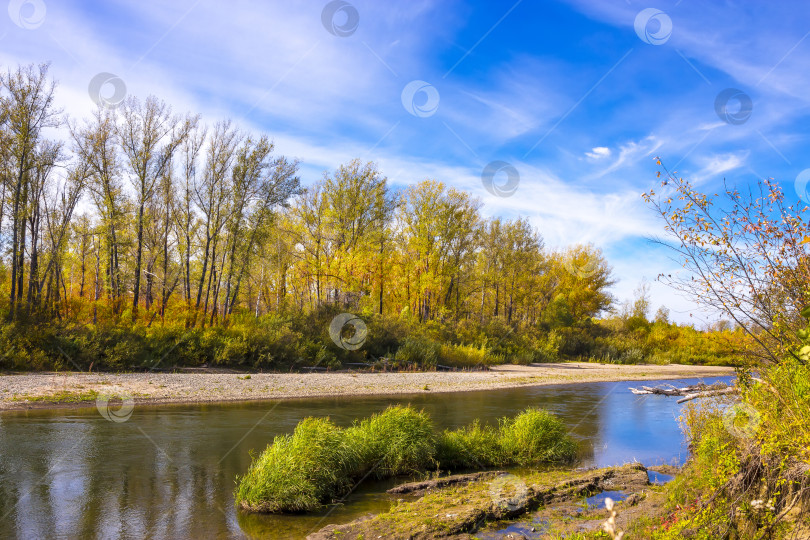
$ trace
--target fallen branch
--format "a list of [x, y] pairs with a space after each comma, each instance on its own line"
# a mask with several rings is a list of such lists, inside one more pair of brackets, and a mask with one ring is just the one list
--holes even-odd
[[678, 404], [686, 402], [695, 399], [713, 396], [718, 395], [722, 395], [738, 393], [739, 389], [736, 387], [730, 387], [720, 390], [716, 390], [700, 392], [689, 394], [685, 396], [677, 401]]
[[711, 385], [701, 384], [678, 388], [669, 384], [665, 384], [655, 387], [642, 386], [641, 389], [632, 388], [628, 389], [634, 394], [639, 395], [647, 395], [652, 394], [672, 396], [685, 396], [701, 392], [722, 390], [730, 387], [723, 383], [716, 383]]
[[433, 489], [438, 489], [454, 485], [465, 484], [476, 481], [486, 479], [491, 479], [502, 474], [506, 474], [505, 471], [486, 471], [469, 474], [452, 475], [436, 479], [419, 482], [406, 483], [387, 490], [388, 494], [408, 494], [427, 491]]

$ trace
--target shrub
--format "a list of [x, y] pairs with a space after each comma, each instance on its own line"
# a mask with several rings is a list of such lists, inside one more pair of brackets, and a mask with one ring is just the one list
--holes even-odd
[[367, 339], [362, 349], [369, 354], [376, 357], [386, 357], [399, 348], [401, 343], [410, 333], [410, 328], [405, 319], [397, 317], [376, 315], [368, 318], [366, 322], [368, 330]]
[[411, 365], [420, 366], [424, 368], [435, 368], [441, 353], [441, 348], [439, 344], [426, 339], [409, 337], [404, 340], [394, 356], [395, 363], [400, 366], [406, 366]]
[[483, 365], [490, 365], [494, 364], [496, 360], [484, 346], [478, 347], [472, 345], [442, 344], [440, 347], [440, 358], [442, 363], [450, 366], [459, 367], [473, 367]]
[[335, 354], [325, 347], [322, 346], [318, 351], [315, 356], [315, 366], [324, 367], [330, 369], [339, 369], [341, 365], [340, 361], [336, 358]]

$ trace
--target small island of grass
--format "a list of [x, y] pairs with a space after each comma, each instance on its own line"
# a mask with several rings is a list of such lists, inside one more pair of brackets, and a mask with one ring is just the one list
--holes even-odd
[[276, 437], [263, 453], [254, 460], [246, 474], [239, 479], [235, 495], [236, 504], [245, 511], [276, 513], [313, 511], [347, 494], [356, 482], [368, 476], [383, 478], [424, 473], [430, 470], [456, 470], [566, 462], [573, 461], [578, 446], [567, 434], [562, 422], [548, 411], [530, 408], [513, 418], [503, 418], [497, 426], [482, 426], [476, 422], [466, 428], [439, 432], [428, 415], [411, 407], [394, 406], [344, 429], [337, 426], [327, 418], [306, 418], [299, 423], [293, 433]]

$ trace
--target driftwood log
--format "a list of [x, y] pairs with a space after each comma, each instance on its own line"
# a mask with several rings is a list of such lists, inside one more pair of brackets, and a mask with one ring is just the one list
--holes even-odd
[[738, 387], [730, 386], [724, 383], [717, 383], [710, 385], [699, 383], [701, 384], [683, 387], [676, 387], [669, 384], [665, 384], [655, 387], [643, 386], [639, 389], [635, 388], [629, 388], [632, 393], [638, 395], [651, 395], [682, 396], [676, 403], [681, 403], [695, 399], [717, 395], [733, 394], [739, 391]]
[[713, 396], [718, 395], [722, 395], [738, 393], [739, 389], [736, 387], [728, 387], [723, 389], [699, 392], [688, 394], [682, 398], [677, 401], [677, 403], [683, 403], [694, 399]]

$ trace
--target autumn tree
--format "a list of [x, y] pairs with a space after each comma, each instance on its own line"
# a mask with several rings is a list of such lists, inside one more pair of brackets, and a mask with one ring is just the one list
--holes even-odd
[[104, 245], [106, 268], [105, 272], [106, 288], [113, 307], [113, 312], [117, 313], [120, 307], [120, 300], [123, 294], [121, 276], [121, 247], [125, 244], [122, 231], [126, 226], [126, 212], [129, 201], [123, 186], [122, 165], [115, 132], [116, 118], [114, 112], [98, 107], [90, 120], [85, 121], [83, 125], [72, 124], [70, 129], [73, 142], [73, 151], [78, 161], [82, 163], [89, 177], [89, 189], [92, 200], [98, 212], [104, 234], [104, 239], [99, 241], [99, 246]]
[[558, 279], [556, 289], [565, 298], [574, 320], [582, 320], [588, 317], [595, 317], [606, 310], [613, 303], [614, 299], [609, 290], [615, 281], [612, 275], [612, 269], [600, 250], [590, 245], [575, 245], [554, 256], [555, 270]]
[[143, 248], [144, 210], [153, 196], [158, 180], [168, 172], [174, 153], [198, 121], [198, 117], [190, 117], [183, 120], [173, 115], [170, 106], [151, 95], [143, 102], [134, 97], [129, 97], [121, 108], [121, 120], [116, 125], [117, 133], [130, 176], [131, 182], [135, 189], [136, 203], [136, 241], [132, 313], [133, 322], [137, 317], [140, 292]]
[[[26, 245], [26, 233], [34, 212], [38, 212], [42, 191], [32, 182], [43, 183], [59, 157], [58, 145], [47, 140], [45, 130], [61, 125], [61, 112], [54, 107], [55, 83], [48, 79], [48, 63], [36, 67], [31, 65], [7, 71], [0, 79], [4, 92], [0, 106], [4, 111], [0, 116], [4, 121], [2, 126], [7, 147], [3, 181], [11, 196], [11, 226], [12, 230], [10, 306], [9, 317], [15, 318], [16, 308], [23, 300]], [[39, 217], [34, 215], [33, 220], [37, 221]]]
[[[236, 149], [242, 137], [229, 121], [217, 123], [208, 142], [204, 170], [194, 187], [194, 202], [203, 215], [203, 224], [200, 232], [204, 240], [202, 255], [202, 268], [199, 275], [195, 308], [203, 307], [203, 316], [207, 313], [212, 291], [212, 284], [216, 286], [217, 275], [216, 268], [220, 234], [228, 219], [228, 194], [230, 190], [230, 172]], [[203, 290], [206, 295], [203, 302]]]
[[480, 219], [479, 213], [480, 202], [465, 192], [446, 187], [443, 183], [432, 180], [425, 180], [411, 187], [404, 193], [402, 205], [397, 213], [398, 227], [402, 251], [402, 259], [408, 279], [407, 297], [408, 305], [422, 320], [435, 318], [439, 309], [446, 306], [461, 275], [461, 265], [467, 262], [474, 248], [473, 238]]
[[[341, 290], [367, 295], [370, 291], [372, 282], [379, 279], [379, 257], [395, 204], [395, 198], [389, 191], [386, 178], [380, 173], [375, 164], [355, 160], [341, 166], [331, 175], [325, 175], [323, 183], [323, 194], [325, 201], [325, 214], [330, 257], [329, 273], [333, 276], [332, 293], [334, 302], [340, 298]], [[382, 283], [378, 281], [378, 286], [383, 287]]]
[[240, 149], [233, 172], [235, 191], [240, 194], [234, 198], [236, 207], [231, 214], [229, 232], [231, 237], [228, 276], [226, 282], [225, 315], [229, 315], [237, 304], [241, 284], [247, 273], [258, 243], [265, 233], [265, 226], [272, 218], [273, 211], [279, 207], [287, 207], [290, 198], [300, 193], [300, 180], [297, 174], [299, 162], [280, 156], [272, 157], [274, 146], [266, 137], [261, 137], [255, 142], [248, 138]]
[[643, 198], [662, 216], [668, 236], [657, 241], [670, 249], [686, 271], [682, 274], [660, 275], [659, 279], [691, 297], [697, 302], [729, 317], [748, 332], [758, 346], [756, 353], [760, 358], [770, 362], [778, 362], [798, 344], [797, 331], [802, 329], [806, 323], [799, 313], [810, 301], [810, 262], [807, 246], [810, 241], [810, 232], [806, 218], [807, 207], [802, 203], [790, 204], [777, 183], [766, 179], [743, 190], [725, 184], [721, 194], [708, 195], [697, 190], [689, 181], [675, 175], [662, 166], [663, 178], [660, 194], [651, 189]]
[[184, 287], [184, 296], [187, 308], [191, 308], [192, 296], [191, 260], [196, 248], [192, 240], [196, 235], [199, 225], [199, 219], [195, 212], [194, 202], [195, 188], [199, 182], [199, 161], [201, 150], [206, 139], [207, 129], [197, 124], [183, 141], [179, 150], [179, 157], [176, 161], [179, 179], [179, 193], [175, 198], [174, 219], [178, 232], [178, 246], [180, 254]]

